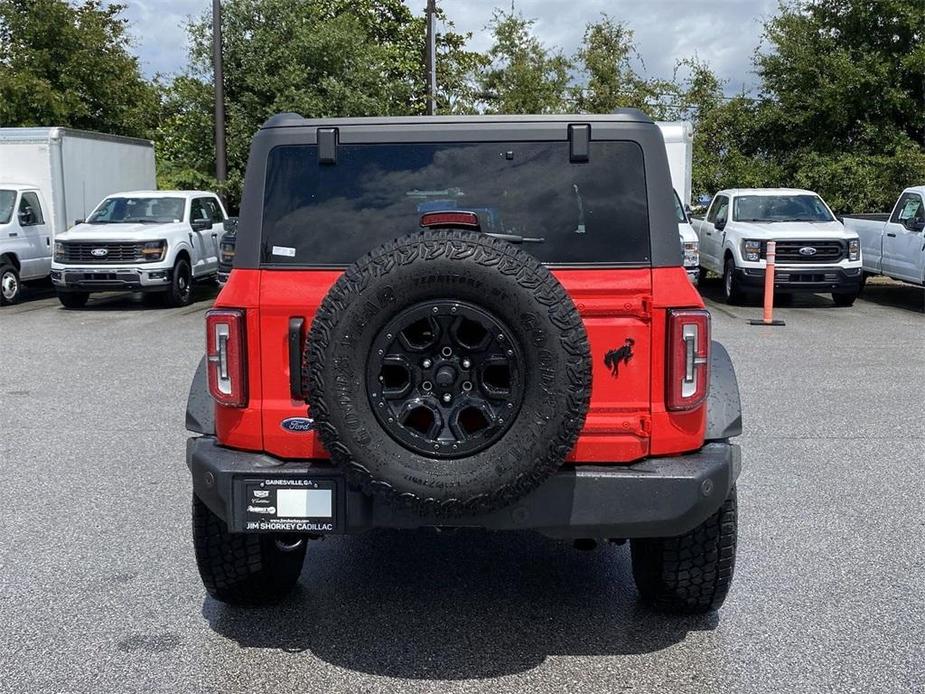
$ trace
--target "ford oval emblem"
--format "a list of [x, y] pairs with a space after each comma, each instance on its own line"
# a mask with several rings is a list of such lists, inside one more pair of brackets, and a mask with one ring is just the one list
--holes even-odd
[[307, 433], [314, 430], [314, 421], [312, 418], [302, 417], [290, 417], [281, 421], [281, 427], [285, 430], [294, 433]]
[[813, 247], [807, 247], [803, 247], [799, 249], [799, 253], [804, 256], [812, 256], [817, 253], [817, 249]]
[[95, 248], [90, 251], [91, 255], [98, 257], [104, 257], [108, 255], [108, 250], [105, 248]]

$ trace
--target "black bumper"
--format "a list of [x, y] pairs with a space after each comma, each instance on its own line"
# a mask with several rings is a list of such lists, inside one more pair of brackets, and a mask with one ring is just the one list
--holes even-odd
[[[840, 268], [822, 269], [808, 269], [787, 267], [775, 269], [774, 289], [792, 293], [801, 292], [814, 293], [818, 292], [855, 293], [860, 291], [863, 273], [860, 268], [844, 269]], [[738, 268], [736, 272], [738, 282], [744, 290], [755, 292], [764, 291], [765, 269]]]
[[324, 461], [287, 462], [267, 455], [241, 452], [219, 446], [211, 435], [188, 439], [186, 460], [192, 474], [194, 493], [235, 532], [245, 532], [246, 485], [265, 480], [310, 479], [334, 490], [332, 527], [319, 533], [352, 534], [375, 528], [477, 527], [495, 530], [531, 529], [556, 538], [619, 538], [672, 536], [682, 534], [703, 522], [720, 507], [740, 473], [741, 461], [739, 446], [723, 442], [711, 442], [695, 453], [674, 457], [650, 458], [628, 466], [583, 465], [566, 466], [531, 494], [507, 508], [477, 516], [449, 519], [421, 517], [350, 488], [340, 470]]

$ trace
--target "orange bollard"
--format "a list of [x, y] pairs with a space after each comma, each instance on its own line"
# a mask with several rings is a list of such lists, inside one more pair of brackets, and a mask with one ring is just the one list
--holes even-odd
[[775, 268], [776, 242], [772, 240], [767, 242], [766, 255], [766, 265], [764, 295], [764, 311], [762, 320], [749, 320], [750, 324], [755, 325], [784, 326], [785, 322], [781, 320], [773, 320], [773, 313], [774, 283]]

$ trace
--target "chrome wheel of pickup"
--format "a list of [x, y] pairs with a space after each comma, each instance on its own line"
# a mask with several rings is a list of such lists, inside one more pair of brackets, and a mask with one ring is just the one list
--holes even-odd
[[0, 266], [0, 298], [2, 298], [2, 303], [6, 304], [10, 304], [15, 302], [19, 295], [21, 286], [18, 274], [14, 267], [9, 265]]
[[379, 423], [403, 446], [428, 456], [453, 458], [470, 455], [491, 445], [505, 433], [520, 409], [524, 394], [522, 361], [519, 348], [511, 338], [512, 333], [496, 316], [471, 304], [449, 300], [417, 304], [397, 316], [382, 329], [374, 341], [367, 368], [368, 397]]

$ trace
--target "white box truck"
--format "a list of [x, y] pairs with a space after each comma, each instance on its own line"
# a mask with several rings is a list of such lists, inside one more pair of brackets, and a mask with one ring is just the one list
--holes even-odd
[[65, 231], [76, 222], [84, 219], [108, 194], [127, 189], [152, 189], [156, 187], [154, 147], [151, 141], [55, 127], [39, 128], [0, 128], [0, 304], [14, 303], [19, 297], [22, 283], [47, 278], [50, 272], [55, 235]]
[[699, 240], [690, 223], [690, 205], [692, 189], [692, 164], [693, 126], [689, 121], [658, 122], [665, 143], [671, 179], [676, 195], [675, 213], [684, 256], [684, 266], [690, 279], [694, 284], [698, 284], [700, 272]]

